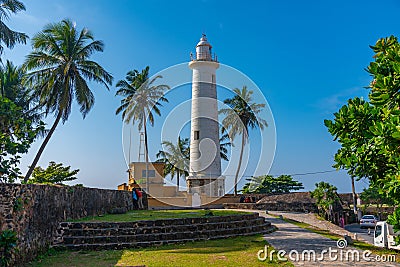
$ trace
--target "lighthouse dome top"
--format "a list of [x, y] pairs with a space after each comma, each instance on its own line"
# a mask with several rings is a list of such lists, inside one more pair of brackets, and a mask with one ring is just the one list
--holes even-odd
[[202, 34], [202, 36], [200, 39], [200, 40], [196, 46], [196, 53], [195, 57], [191, 52], [191, 61], [203, 61], [218, 62], [216, 55], [212, 53], [212, 47], [208, 41], [205, 34]]
[[201, 46], [209, 46], [210, 48], [212, 47], [210, 43], [208, 41], [205, 34], [202, 34], [202, 37], [201, 37], [199, 42], [196, 47]]

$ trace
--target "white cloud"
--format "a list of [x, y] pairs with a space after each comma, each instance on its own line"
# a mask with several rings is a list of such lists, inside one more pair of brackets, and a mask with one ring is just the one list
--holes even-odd
[[347, 100], [356, 97], [362, 97], [366, 99], [368, 95], [368, 91], [363, 87], [354, 87], [344, 90], [332, 95], [321, 99], [317, 102], [316, 106], [321, 109], [328, 113], [336, 112], [337, 110], [347, 103]]

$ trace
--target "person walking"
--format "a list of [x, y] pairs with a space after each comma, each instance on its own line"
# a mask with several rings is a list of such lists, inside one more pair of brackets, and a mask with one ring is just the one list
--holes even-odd
[[133, 188], [132, 191], [133, 207], [135, 210], [138, 209], [138, 197], [137, 192], [135, 188]]
[[144, 207], [142, 199], [143, 194], [142, 194], [141, 190], [137, 188], [136, 191], [136, 192], [138, 199], [138, 208], [140, 209], [144, 209]]

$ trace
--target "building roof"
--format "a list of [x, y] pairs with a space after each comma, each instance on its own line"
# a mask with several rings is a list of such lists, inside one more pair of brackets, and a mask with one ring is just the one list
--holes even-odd
[[292, 193], [287, 193], [277, 194], [266, 196], [258, 201], [257, 204], [264, 203], [311, 203], [315, 203], [315, 199], [311, 198], [310, 193], [308, 192], [290, 192]]

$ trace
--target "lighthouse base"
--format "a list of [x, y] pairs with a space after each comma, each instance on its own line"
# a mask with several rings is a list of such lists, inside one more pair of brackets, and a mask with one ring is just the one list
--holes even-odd
[[225, 177], [223, 176], [216, 177], [196, 176], [188, 176], [186, 179], [187, 189], [188, 187], [188, 193], [193, 193], [204, 194], [211, 197], [220, 197], [224, 195], [225, 193]]

